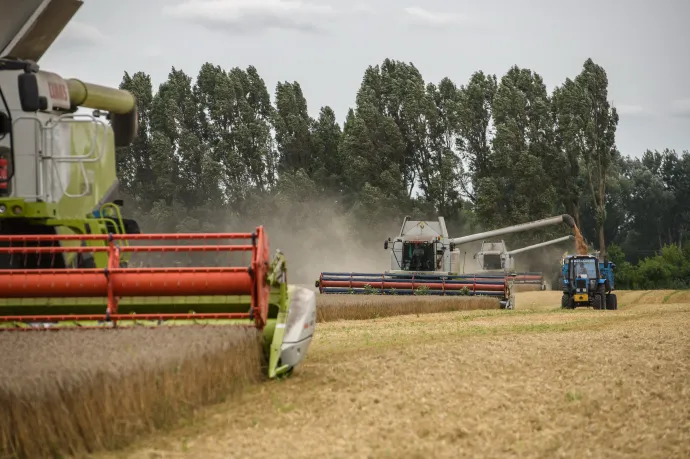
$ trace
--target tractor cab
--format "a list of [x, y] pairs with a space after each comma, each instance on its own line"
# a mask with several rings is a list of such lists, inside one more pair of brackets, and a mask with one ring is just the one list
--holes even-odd
[[587, 280], [596, 281], [600, 276], [598, 262], [597, 258], [592, 256], [579, 256], [577, 257], [570, 258], [569, 263], [569, 268], [570, 280], [575, 283], [578, 280]]

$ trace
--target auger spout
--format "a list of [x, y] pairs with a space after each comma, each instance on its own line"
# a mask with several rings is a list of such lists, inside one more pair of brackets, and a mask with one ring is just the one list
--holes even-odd
[[572, 229], [575, 225], [575, 221], [569, 214], [563, 214], [562, 215], [543, 219], [535, 221], [511, 226], [485, 232], [456, 238], [452, 238], [448, 241], [452, 244], [457, 245], [495, 237], [510, 234], [556, 225], [564, 223]]

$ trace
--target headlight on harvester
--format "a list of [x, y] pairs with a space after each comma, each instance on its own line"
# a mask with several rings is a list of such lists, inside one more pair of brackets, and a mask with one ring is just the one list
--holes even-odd
[[5, 205], [4, 204], [0, 204], [0, 215], [5, 214], [5, 213], [7, 209]]

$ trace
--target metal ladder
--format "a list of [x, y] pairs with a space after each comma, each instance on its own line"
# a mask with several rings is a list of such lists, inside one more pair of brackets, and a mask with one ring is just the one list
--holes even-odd
[[[53, 201], [51, 193], [56, 183], [62, 195], [71, 198], [78, 198], [89, 195], [92, 191], [93, 178], [86, 169], [85, 164], [101, 161], [105, 151], [108, 126], [106, 122], [90, 114], [80, 114], [74, 113], [51, 118], [44, 122], [36, 116], [22, 116], [14, 118], [13, 123], [16, 132], [16, 125], [21, 122], [31, 122], [37, 125], [35, 140], [37, 144], [36, 150], [28, 154], [21, 155], [22, 151], [15, 141], [15, 158], [20, 156], [35, 156], [34, 170], [36, 189], [34, 194], [17, 192], [17, 180], [24, 176], [15, 165], [15, 174], [12, 180], [12, 197], [30, 200]], [[82, 123], [88, 120], [92, 133], [89, 139], [91, 148], [86, 154], [78, 155], [72, 155], [71, 144], [67, 146], [66, 153], [59, 145], [59, 130], [74, 123]], [[77, 193], [69, 193], [69, 183], [64, 183], [60, 166], [67, 164], [76, 164], [82, 182], [85, 186]]]

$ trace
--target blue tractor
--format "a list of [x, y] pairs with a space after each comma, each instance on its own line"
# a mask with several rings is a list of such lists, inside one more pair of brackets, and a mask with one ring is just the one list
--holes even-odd
[[569, 255], [563, 258], [562, 269], [562, 287], [563, 293], [561, 307], [565, 309], [573, 309], [577, 307], [591, 307], [598, 309], [617, 310], [617, 296], [613, 291], [615, 287], [614, 280], [614, 272], [615, 264], [605, 259], [601, 261], [597, 255]]

